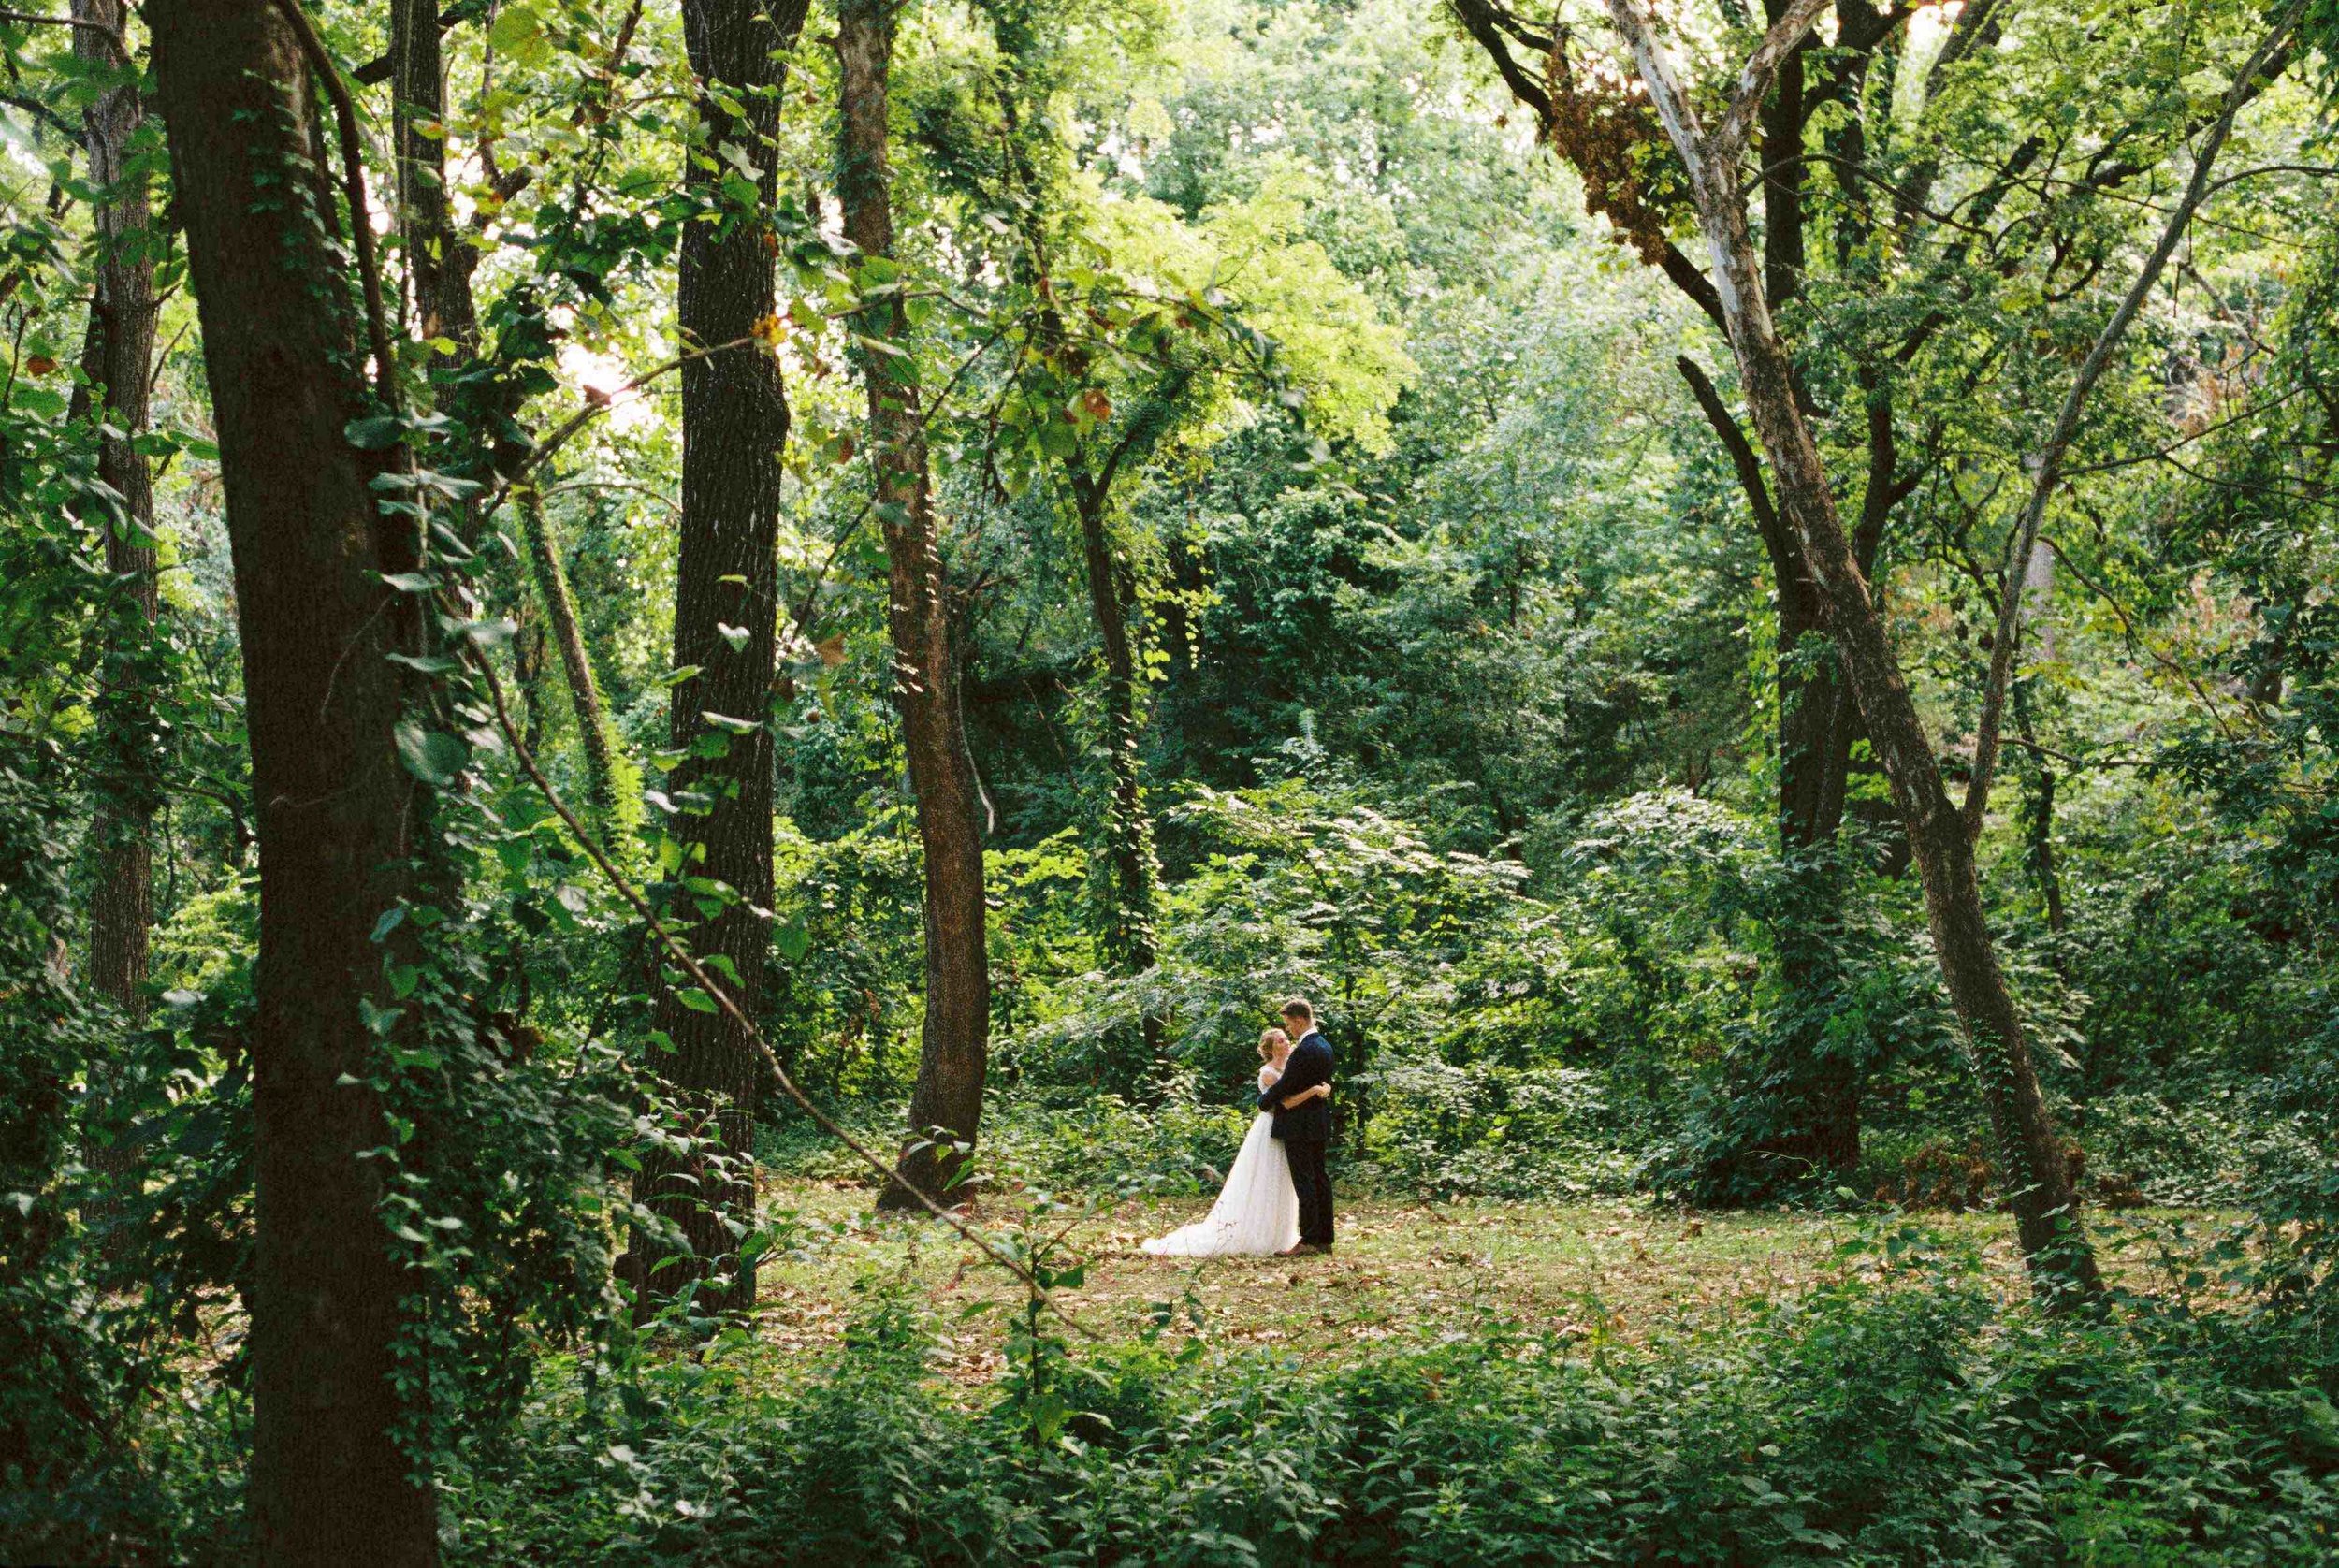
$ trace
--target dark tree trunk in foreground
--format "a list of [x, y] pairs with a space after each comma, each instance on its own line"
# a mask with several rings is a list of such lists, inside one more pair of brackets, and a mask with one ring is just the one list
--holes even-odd
[[416, 320], [422, 339], [446, 338], [467, 353], [477, 346], [477, 323], [471, 283], [474, 254], [457, 232], [446, 188], [444, 150], [445, 86], [439, 0], [390, 0], [391, 83], [399, 205]]
[[[136, 1025], [145, 1022], [152, 905], [153, 822], [159, 808], [163, 739], [156, 726], [153, 690], [159, 601], [151, 479], [146, 458], [133, 444], [149, 424], [149, 378], [155, 334], [154, 238], [146, 180], [125, 165], [144, 116], [135, 76], [109, 87], [83, 113], [96, 261], [83, 369], [102, 392], [104, 423], [118, 433], [102, 435], [98, 451], [98, 476], [121, 500], [90, 515], [105, 520], [107, 577], [100, 617], [105, 631], [96, 758], [104, 780], [90, 831], [96, 860], [89, 915], [89, 980]], [[113, 37], [90, 26], [71, 30], [75, 55], [97, 70], [124, 70], [130, 64]], [[122, 0], [74, 0], [72, 15], [118, 32], [127, 24]], [[118, 1183], [130, 1176], [127, 1143], [108, 1140], [90, 1149], [92, 1166]]]
[[374, 923], [409, 892], [416, 827], [429, 805], [396, 758], [398, 626], [380, 573], [413, 569], [413, 536], [379, 515], [369, 485], [384, 459], [353, 449], [343, 427], [368, 409], [345, 254], [331, 232], [333, 192], [312, 158], [318, 106], [298, 41], [270, 0], [176, 0], [147, 10], [209, 371], [233, 559], [262, 874], [254, 1035], [257, 1234], [250, 1338], [254, 1404], [249, 1500], [263, 1564], [417, 1564], [435, 1561], [434, 1498], [391, 1435], [401, 1406], [390, 1382], [401, 1283], [378, 1211], [383, 1163], [359, 1157], [387, 1140], [379, 1099], [365, 1083], [374, 1055], [359, 1000], [385, 989]]
[[[963, 725], [949, 592], [934, 506], [914, 359], [901, 353], [868, 353], [864, 362], [869, 411], [869, 449], [890, 565], [890, 620], [895, 654], [897, 693], [923, 853], [926, 993], [920, 1067], [910, 1107], [910, 1138], [879, 1206], [912, 1209], [917, 1202], [902, 1181], [940, 1198], [962, 1169], [941, 1141], [972, 1146], [978, 1131], [986, 1067], [989, 1004], [980, 794]], [[845, 0], [838, 13], [841, 140], [837, 182], [846, 235], [861, 249], [867, 285], [875, 289], [873, 263], [892, 256], [893, 230], [890, 203], [888, 92], [893, 35], [888, 0]], [[885, 294], [864, 310], [858, 330], [876, 341], [906, 345], [909, 327], [897, 294]]]
[[1780, 491], [1780, 512], [1791, 522], [1823, 589], [1838, 656], [1912, 844], [1939, 967], [1971, 1048], [2028, 1267], [2051, 1296], [2100, 1290], [2094, 1255], [2081, 1229], [2060, 1135], [2040, 1089], [2028, 1044], [1985, 922], [1970, 837], [1949, 794], [1795, 395], [1792, 368], [1767, 308], [1738, 182], [1739, 153], [1769, 74], [1804, 36], [1824, 0], [1796, 0], [1788, 18], [1774, 26], [1739, 80], [1737, 95], [1714, 134], [1701, 126], [1639, 0], [1610, 0], [1610, 12], [1631, 44], [1640, 77], [1687, 168], [1744, 392]]
[[[777, 543], [781, 461], [791, 419], [777, 360], [756, 343], [695, 358], [681, 369], [684, 452], [673, 660], [700, 672], [673, 690], [671, 746], [721, 753], [692, 756], [671, 775], [672, 795], [684, 807], [668, 827], [693, 849], [680, 876], [719, 880], [735, 894], [690, 936], [700, 960], [732, 967], [734, 999], [752, 1018], [764, 999], [774, 885], [772, 689], [776, 672]], [[677, 316], [688, 347], [709, 349], [752, 338], [775, 309], [775, 247], [763, 215], [774, 198], [783, 65], [773, 56], [792, 47], [805, 16], [805, 0], [684, 0], [684, 29], [710, 169], [690, 164], [687, 182], [708, 214], [688, 223], [679, 250]], [[637, 1180], [635, 1192], [682, 1229], [690, 1256], [661, 1260], [641, 1236], [630, 1265], [647, 1302], [700, 1280], [699, 1305], [709, 1310], [744, 1310], [754, 1300], [755, 1269], [738, 1262], [735, 1226], [753, 1218], [752, 1127], [763, 1071], [750, 1038], [727, 1013], [694, 1010], [668, 987], [657, 1014], [675, 1049], [653, 1058], [679, 1102], [718, 1142], [711, 1160], [653, 1155]], [[757, 206], [745, 211], [725, 201], [720, 186], [735, 154], [756, 170]]]

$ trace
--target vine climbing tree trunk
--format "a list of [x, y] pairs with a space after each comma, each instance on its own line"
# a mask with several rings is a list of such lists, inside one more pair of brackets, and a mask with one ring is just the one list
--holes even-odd
[[1749, 129], [1780, 63], [1798, 48], [1828, 0], [1793, 0], [1739, 73], [1722, 122], [1708, 133], [1680, 84], [1653, 19], [1637, 0], [1609, 0], [1610, 13], [1630, 45], [1639, 76], [1687, 171], [1742, 386], [1780, 492], [1780, 513], [1792, 523], [1823, 593], [1841, 663], [1912, 843], [1939, 967], [1975, 1058], [2027, 1262], [2042, 1294], [2056, 1303], [2101, 1290], [2094, 1253], [2081, 1231], [2061, 1139], [2038, 1082], [2027, 1039], [1984, 920], [1971, 841], [1948, 791], [1795, 395], [1792, 365], [1771, 322], [1737, 173]]
[[[1088, 597], [1101, 654], [1101, 741], [1106, 756], [1108, 788], [1103, 839], [1106, 922], [1104, 948], [1119, 970], [1133, 976], [1153, 968], [1157, 959], [1155, 911], [1157, 877], [1151, 822], [1144, 801], [1140, 707], [1141, 679], [1132, 622], [1135, 598], [1129, 573], [1112, 549], [1109, 513], [1110, 492], [1082, 461], [1068, 474], [1081, 529]], [[1145, 1019], [1146, 1064], [1156, 1061], [1163, 1033], [1160, 1019]]]
[[[673, 657], [677, 668], [696, 671], [673, 689], [669, 742], [686, 757], [671, 777], [670, 795], [682, 806], [669, 829], [687, 848], [668, 894], [683, 909], [700, 896], [689, 882], [706, 878], [729, 890], [692, 937], [701, 961], [726, 979], [742, 1013], [754, 1018], [765, 998], [774, 887], [772, 688], [777, 669], [777, 527], [782, 453], [791, 420], [777, 358], [754, 347], [693, 357], [681, 368], [683, 433], [681, 543], [676, 573]], [[703, 144], [689, 160], [686, 183], [699, 210], [683, 229], [676, 314], [686, 343], [703, 347], [757, 337], [775, 312], [775, 237], [765, 218], [775, 197], [783, 61], [804, 22], [806, 0], [684, 0], [683, 19]], [[658, 1020], [674, 1047], [656, 1063], [706, 1144], [688, 1159], [656, 1152], [636, 1181], [636, 1193], [681, 1230], [689, 1254], [661, 1256], [647, 1235], [637, 1236], [629, 1265], [643, 1307], [695, 1280], [702, 1307], [735, 1312], [753, 1303], [757, 1271], [739, 1256], [735, 1228], [753, 1217], [752, 1126], [763, 1074], [751, 1038], [734, 1016], [714, 1010], [687, 984], [662, 992]], [[724, 184], [740, 167], [754, 170], [754, 204], [731, 201]]]
[[[1105, 763], [1103, 797], [1091, 849], [1099, 946], [1113, 970], [1126, 976], [1143, 974], [1157, 963], [1158, 869], [1145, 793], [1141, 737], [1144, 717], [1134, 573], [1114, 543], [1114, 511], [1117, 482], [1167, 429], [1193, 378], [1186, 367], [1172, 366], [1124, 418], [1116, 438], [1106, 416], [1088, 435], [1076, 431], [1055, 458], [1061, 493], [1079, 530], [1086, 591], [1099, 652], [1097, 748]], [[1048, 173], [1061, 154], [1045, 119], [1052, 85], [1034, 8], [1008, 2], [986, 8], [1003, 65], [998, 91], [1012, 210], [1020, 228], [1019, 269], [1033, 296], [1038, 342], [1055, 385], [1042, 395], [1053, 400], [1082, 384], [1089, 356], [1073, 346], [1052, 275], [1048, 229], [1054, 195]], [[1141, 1020], [1140, 1072], [1160, 1061], [1166, 1021], [1150, 1011]], [[1083, 396], [1103, 396], [1092, 381]]]
[[890, 625], [894, 648], [896, 690], [923, 853], [923, 910], [926, 991], [919, 1071], [910, 1104], [910, 1136], [880, 1207], [917, 1208], [913, 1188], [942, 1197], [965, 1171], [957, 1148], [971, 1149], [979, 1129], [987, 1057], [989, 1002], [981, 802], [959, 702], [952, 606], [932, 487], [914, 356], [907, 348], [910, 327], [896, 286], [890, 175], [889, 80], [894, 33], [892, 0], [844, 0], [837, 16], [840, 109], [837, 188], [846, 235], [861, 252], [859, 284], [864, 303], [856, 329], [882, 348], [864, 354], [870, 457], [889, 561]]
[[531, 483], [518, 496], [525, 547], [550, 637], [559, 653], [586, 765], [588, 799], [596, 823], [605, 830], [621, 823], [620, 749], [605, 709], [586, 643], [574, 596], [551, 519], [546, 515], [542, 492]]
[[[393, 1436], [405, 1406], [393, 1384], [401, 1284], [380, 1212], [385, 1162], [365, 1156], [389, 1140], [371, 1077], [374, 1043], [360, 1010], [370, 997], [391, 1008], [374, 928], [410, 893], [416, 825], [429, 806], [397, 757], [400, 629], [382, 573], [414, 569], [412, 533], [379, 515], [370, 486], [385, 458], [354, 449], [343, 428], [369, 408], [345, 257], [330, 190], [314, 159], [315, 82], [291, 22], [272, 0], [176, 0], [147, 10], [220, 447], [259, 837], [260, 908], [253, 1036], [256, 1238], [252, 1295], [250, 1505], [261, 1564], [429, 1564], [437, 1556], [433, 1496], [428, 1474]], [[285, 199], [301, 183], [313, 199]]]
[[[104, 784], [90, 826], [94, 860], [89, 915], [89, 979], [136, 1025], [144, 1023], [153, 904], [153, 824], [160, 807], [164, 742], [154, 707], [160, 604], [151, 474], [137, 442], [148, 428], [150, 371], [155, 336], [154, 232], [146, 176], [134, 145], [144, 120], [136, 70], [121, 41], [128, 14], [123, 0], [74, 0], [73, 51], [87, 68], [110, 79], [83, 111], [95, 265], [83, 364], [88, 383], [103, 395], [97, 475], [118, 499], [90, 510], [105, 526], [106, 585], [99, 619], [104, 631], [94, 769]], [[109, 1137], [88, 1150], [92, 1166], [115, 1183], [130, 1179], [128, 1143]], [[100, 1085], [99, 1113], [105, 1115], [107, 1096]]]
[[471, 282], [475, 254], [457, 232], [445, 183], [445, 81], [439, 0], [391, 0], [389, 51], [398, 197], [416, 322], [423, 340], [445, 338], [466, 356], [477, 347], [478, 330]]

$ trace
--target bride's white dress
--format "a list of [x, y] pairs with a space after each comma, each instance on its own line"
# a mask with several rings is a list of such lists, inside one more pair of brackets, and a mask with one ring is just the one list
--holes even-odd
[[[1218, 1198], [1205, 1218], [1165, 1236], [1142, 1241], [1143, 1251], [1159, 1256], [1196, 1256], [1275, 1254], [1296, 1245], [1300, 1238], [1299, 1204], [1284, 1144], [1272, 1137], [1272, 1116], [1261, 1111], [1251, 1125]], [[1278, 1075], [1263, 1068], [1258, 1079], [1263, 1091]]]

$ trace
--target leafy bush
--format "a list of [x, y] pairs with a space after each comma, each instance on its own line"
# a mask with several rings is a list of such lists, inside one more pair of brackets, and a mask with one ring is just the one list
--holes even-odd
[[1974, 1256], [1894, 1219], [1857, 1233], [1833, 1280], [1800, 1299], [1672, 1332], [1645, 1347], [1529, 1336], [1492, 1321], [1464, 1342], [1388, 1347], [1366, 1363], [1310, 1371], [1287, 1357], [1218, 1355], [1155, 1338], [1086, 1357], [1074, 1394], [1086, 1414], [1048, 1443], [1013, 1419], [1013, 1379], [970, 1398], [931, 1378], [924, 1358], [936, 1325], [899, 1292], [876, 1286], [840, 1350], [812, 1365], [791, 1365], [740, 1333], [695, 1357], [638, 1363], [611, 1381], [567, 1363], [549, 1369], [512, 1440], [481, 1451], [451, 1486], [462, 1561], [813, 1564], [1600, 1562], [2303, 1563], [2326, 1561], [2339, 1516], [2339, 1362], [2328, 1339], [2268, 1317], [2191, 1314], [2140, 1305], [2114, 1321], [2056, 1321], [1999, 1305]]

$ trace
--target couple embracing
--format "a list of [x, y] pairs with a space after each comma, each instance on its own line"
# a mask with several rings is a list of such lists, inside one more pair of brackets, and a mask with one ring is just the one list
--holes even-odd
[[1333, 1241], [1333, 1209], [1326, 1159], [1330, 1132], [1329, 1100], [1333, 1063], [1331, 1049], [1316, 1027], [1311, 1003], [1294, 998], [1280, 1009], [1284, 1027], [1268, 1029], [1261, 1038], [1257, 1116], [1208, 1217], [1164, 1237], [1144, 1241], [1143, 1251], [1161, 1256], [1192, 1256], [1241, 1255], [1307, 1256], [1330, 1252]]

